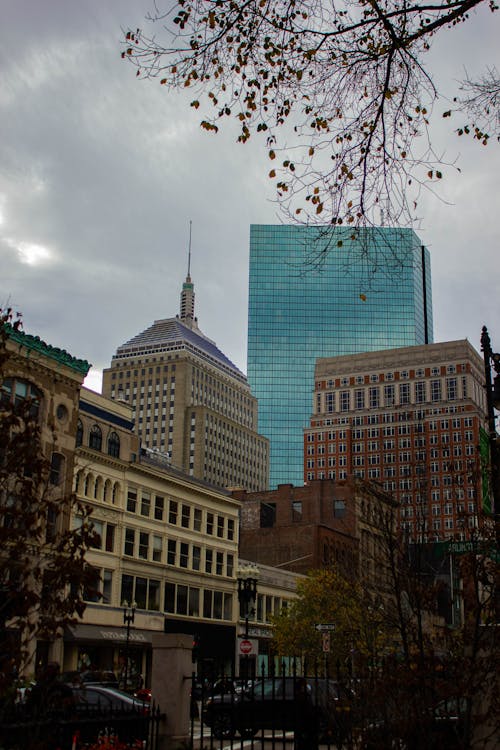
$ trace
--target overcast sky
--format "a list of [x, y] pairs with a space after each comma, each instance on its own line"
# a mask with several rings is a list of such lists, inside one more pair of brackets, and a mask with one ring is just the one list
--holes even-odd
[[[265, 149], [261, 141], [237, 146], [234, 131], [213, 136], [199, 129], [197, 114], [186, 105], [184, 97], [168, 94], [158, 82], [136, 80], [134, 68], [120, 59], [121, 28], [142, 26], [152, 0], [1, 0], [0, 13], [0, 306], [10, 305], [23, 313], [25, 330], [92, 363], [97, 370], [107, 367], [116, 348], [157, 319], [177, 314], [180, 289], [186, 273], [190, 219], [193, 223], [191, 273], [195, 286], [199, 326], [246, 373], [248, 248], [249, 224], [282, 222], [274, 202]], [[458, 156], [462, 172], [444, 185], [443, 202], [429, 196], [422, 205], [423, 220], [418, 235], [431, 251], [435, 341], [468, 338], [478, 349], [482, 324], [489, 325], [494, 348], [500, 351], [500, 289], [499, 200], [500, 148], [493, 143], [485, 148], [452, 136], [446, 119], [438, 122], [434, 141], [451, 162]], [[485, 6], [468, 23], [437, 38], [432, 54], [436, 82], [450, 92], [465, 68], [474, 76], [487, 66], [499, 66], [499, 12], [492, 16]]]

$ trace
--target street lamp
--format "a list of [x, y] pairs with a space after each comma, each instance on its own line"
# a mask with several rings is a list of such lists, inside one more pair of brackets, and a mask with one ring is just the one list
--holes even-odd
[[249, 563], [239, 567], [237, 571], [238, 593], [238, 599], [240, 606], [240, 617], [243, 616], [245, 620], [245, 638], [248, 638], [248, 624], [249, 616], [254, 613], [255, 602], [257, 593], [257, 582], [259, 575], [259, 571], [256, 565]]
[[130, 630], [131, 626], [134, 622], [135, 618], [136, 602], [132, 601], [130, 605], [127, 600], [122, 601], [124, 626], [126, 627], [126, 637], [125, 660], [124, 691], [127, 691], [128, 681], [129, 649], [130, 635]]
[[[498, 522], [500, 511], [500, 489], [499, 485], [500, 479], [500, 459], [495, 420], [495, 409], [500, 410], [500, 354], [492, 351], [490, 337], [486, 326], [483, 325], [481, 339], [481, 349], [484, 356], [485, 378], [489, 440], [491, 468], [491, 484], [493, 497], [495, 518]], [[491, 371], [492, 365], [496, 374], [493, 380]]]

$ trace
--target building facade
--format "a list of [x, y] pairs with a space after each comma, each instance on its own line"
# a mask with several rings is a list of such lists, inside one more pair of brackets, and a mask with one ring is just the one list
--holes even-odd
[[[95, 546], [87, 552], [86, 559], [97, 573], [98, 587], [87, 594], [87, 606], [82, 621], [65, 631], [65, 670], [81, 669], [87, 662], [97, 668], [122, 672], [126, 649], [128, 661], [127, 673], [131, 679], [140, 674], [148, 684], [151, 664], [151, 645], [153, 632], [197, 633], [214, 660], [220, 665], [233, 660], [235, 649], [235, 626], [238, 616], [236, 581], [239, 503], [228, 494], [173, 470], [157, 455], [138, 450], [138, 438], [133, 432], [132, 407], [83, 389], [77, 431], [75, 490], [79, 498], [93, 509], [91, 519], [98, 536]], [[127, 649], [122, 606], [123, 601], [136, 604], [135, 618]]]
[[315, 371], [313, 414], [304, 435], [304, 480], [308, 482], [323, 478], [342, 479], [352, 476], [378, 482], [398, 500], [400, 525], [411, 537], [431, 541], [451, 537], [465, 540], [468, 528], [476, 528], [482, 501], [482, 478], [479, 466], [480, 446], [485, 435], [483, 428], [486, 422], [486, 397], [483, 383], [485, 363], [468, 341], [463, 340], [330, 358], [318, 359]]
[[351, 239], [352, 232], [339, 228], [252, 225], [250, 233], [249, 321], [248, 326], [248, 379], [259, 404], [259, 431], [270, 439], [270, 488], [289, 482], [301, 484], [303, 463], [302, 434], [311, 414], [311, 387], [316, 358], [427, 343], [433, 341], [430, 265], [429, 254], [412, 230], [375, 228], [360, 232], [356, 240]]
[[386, 550], [388, 541], [387, 534], [392, 535], [395, 530], [395, 502], [379, 485], [352, 477], [348, 480], [338, 481], [330, 480], [312, 481], [300, 486], [280, 485], [277, 489], [259, 493], [233, 492], [234, 496], [241, 501], [240, 554], [262, 564], [302, 574], [314, 569], [334, 567], [345, 577], [362, 579], [368, 587], [379, 587], [385, 583], [384, 570], [387, 564]]
[[181, 293], [180, 316], [158, 321], [118, 348], [109, 368], [103, 372], [103, 394], [115, 400], [126, 401], [132, 408], [136, 431], [141, 446], [166, 457], [172, 466], [195, 478], [208, 482], [217, 487], [241, 486], [253, 490], [267, 488], [269, 467], [268, 440], [257, 433], [257, 400], [252, 394], [246, 377], [200, 330], [194, 314], [194, 286], [188, 274]]
[[[25, 588], [39, 594], [37, 565], [43, 568], [51, 554], [53, 540], [68, 529], [75, 456], [75, 437], [78, 414], [79, 393], [90, 365], [87, 361], [74, 357], [66, 351], [49, 345], [37, 337], [8, 326], [4, 354], [1, 350], [0, 403], [10, 402], [16, 404], [26, 399], [30, 400], [30, 417], [39, 429], [40, 443], [35, 442], [36, 453], [28, 455], [28, 461], [35, 465], [40, 457], [47, 462], [47, 477], [38, 482], [38, 469], [25, 473], [20, 462], [27, 459], [28, 446], [13, 448], [14, 455], [10, 454], [6, 445], [1, 445], [0, 450], [5, 461], [0, 481], [0, 522], [4, 547], [0, 552], [2, 556], [2, 610], [0, 617], [2, 636], [10, 629], [14, 638], [19, 626], [15, 621], [5, 630], [5, 586], [12, 575], [17, 576], [16, 566], [20, 552], [19, 544], [13, 549], [9, 546], [19, 537], [28, 540], [26, 554], [34, 563], [23, 562], [21, 572], [31, 582]], [[44, 664], [50, 659], [61, 660], [61, 642], [44, 639], [34, 625], [34, 633], [28, 645], [28, 658], [23, 668], [34, 673], [37, 667]], [[34, 476], [37, 483], [29, 492], [23, 489], [20, 506], [16, 509], [19, 486], [29, 476]], [[45, 501], [40, 516], [32, 504], [31, 491], [35, 502], [50, 500], [50, 511]], [[33, 606], [30, 616], [33, 623], [38, 619], [37, 607]], [[11, 508], [22, 514], [20, 519], [10, 515]], [[17, 433], [13, 425], [10, 440]], [[13, 473], [8, 473], [5, 467], [12, 467]], [[5, 345], [2, 339], [0, 350]], [[2, 638], [2, 649], [6, 648]]]

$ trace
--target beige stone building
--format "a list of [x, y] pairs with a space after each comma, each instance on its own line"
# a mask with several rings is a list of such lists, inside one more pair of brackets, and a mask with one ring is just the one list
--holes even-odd
[[[122, 671], [126, 649], [129, 657], [129, 674], [141, 674], [148, 682], [151, 662], [151, 642], [153, 632], [181, 632], [199, 636], [206, 651], [221, 664], [234, 658], [237, 615], [236, 570], [238, 551], [238, 502], [227, 493], [175, 471], [157, 454], [138, 450], [130, 406], [110, 400], [84, 388], [81, 395], [78, 425], [75, 488], [79, 498], [92, 506], [92, 521], [99, 536], [97, 545], [87, 553], [87, 560], [99, 574], [99, 592], [87, 592], [88, 604], [82, 622], [67, 630], [65, 637], [65, 669], [80, 669], [86, 662], [100, 668]], [[122, 603], [136, 602], [135, 617], [127, 649]]]
[[428, 541], [450, 538], [467, 539], [468, 529], [476, 527], [483, 500], [482, 478], [479, 470], [481, 447], [485, 438], [486, 403], [483, 360], [467, 340], [460, 340], [377, 352], [318, 359], [316, 363], [312, 417], [304, 435], [304, 481], [309, 482], [316, 479], [344, 479], [351, 476], [378, 482], [399, 501], [399, 526], [411, 536]]
[[136, 432], [140, 445], [166, 457], [172, 466], [192, 477], [200, 479], [219, 487], [241, 486], [253, 491], [268, 487], [269, 463], [269, 441], [257, 433], [257, 402], [250, 390], [246, 377], [238, 369], [199, 328], [194, 313], [194, 287], [188, 274], [182, 289], [180, 315], [174, 318], [159, 320], [118, 348], [109, 367], [103, 374], [103, 394], [116, 401], [123, 401], [131, 405]]
[[[41, 446], [43, 454], [50, 464], [47, 487], [37, 488], [50, 495], [50, 500], [55, 500], [57, 509], [46, 520], [47, 524], [39, 544], [49, 546], [51, 539], [66, 528], [69, 522], [69, 499], [73, 483], [76, 426], [78, 417], [79, 395], [83, 380], [91, 366], [87, 361], [74, 357], [65, 351], [47, 344], [38, 337], [10, 328], [6, 339], [7, 359], [2, 369], [0, 385], [0, 399], [16, 403], [28, 397], [31, 401], [31, 414], [37, 420], [40, 430]], [[61, 642], [32, 639], [30, 657], [26, 670], [34, 672], [37, 665], [51, 659], [61, 660]], [[9, 501], [8, 476], [0, 488], [2, 507], [0, 523], [8, 524], [6, 509]], [[13, 623], [11, 628], [16, 629], [18, 624]]]

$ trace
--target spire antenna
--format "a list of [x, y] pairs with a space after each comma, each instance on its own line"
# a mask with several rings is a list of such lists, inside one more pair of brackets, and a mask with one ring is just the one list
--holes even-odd
[[191, 250], [192, 230], [192, 220], [190, 220], [189, 223], [189, 238], [188, 259], [188, 264], [187, 275], [189, 278], [190, 274], [191, 254]]

